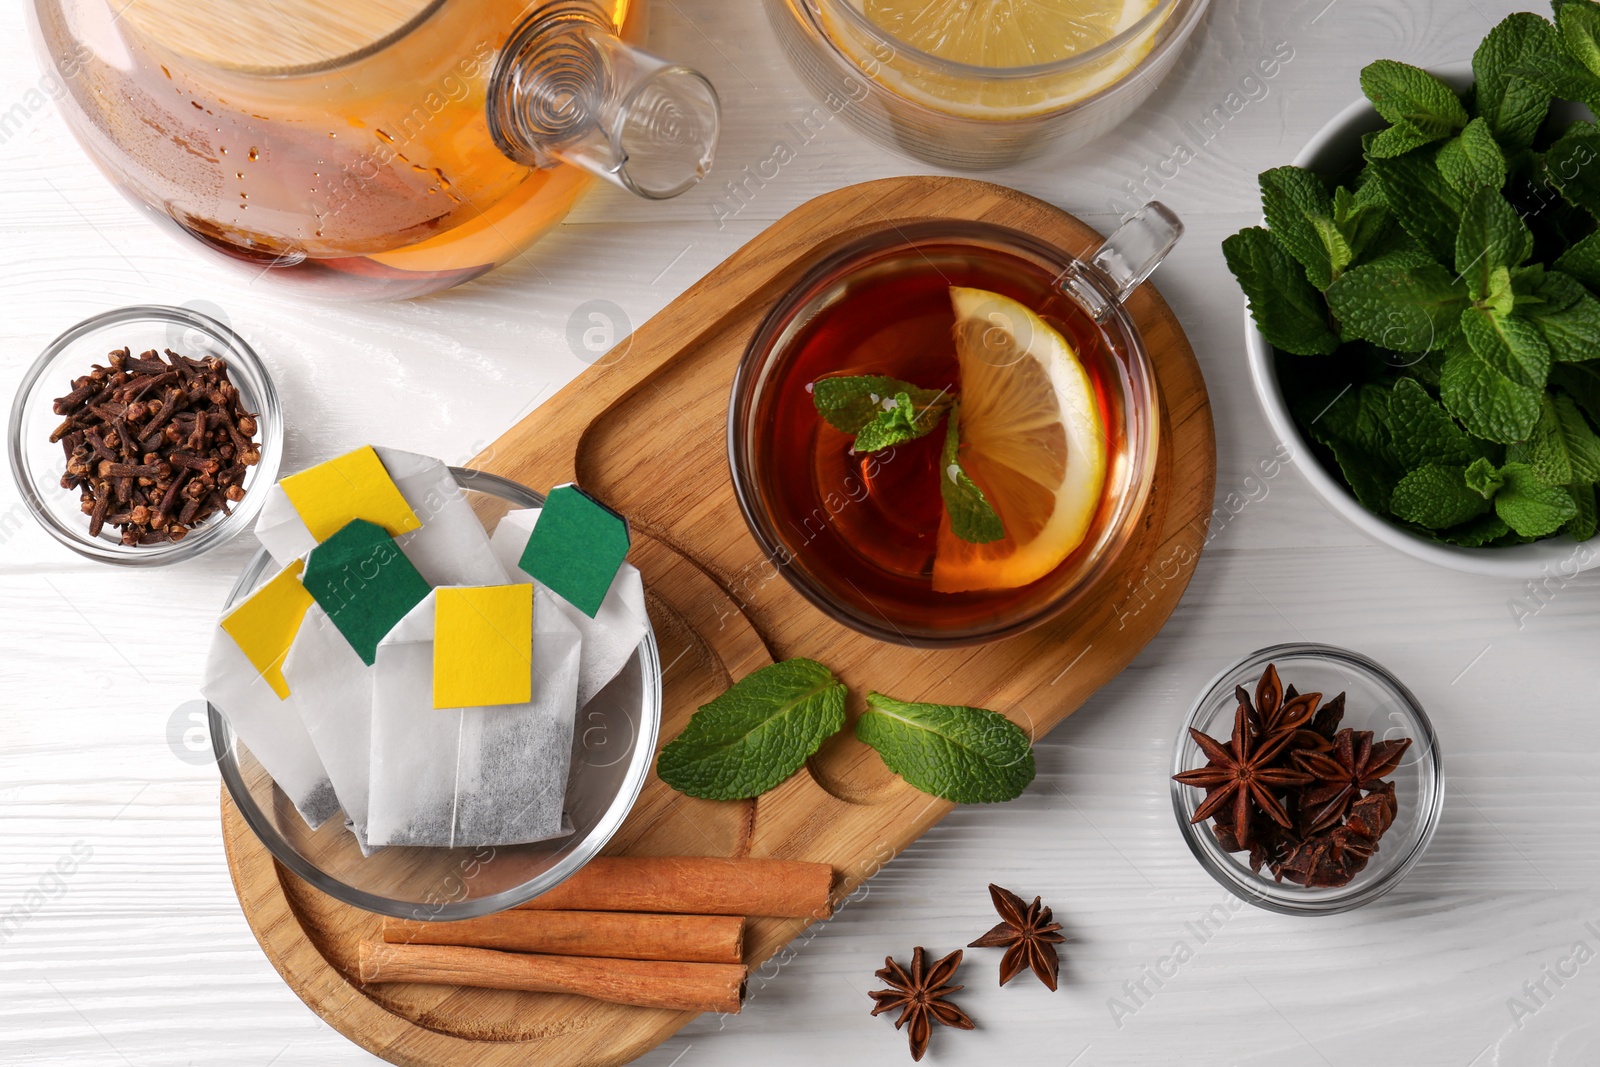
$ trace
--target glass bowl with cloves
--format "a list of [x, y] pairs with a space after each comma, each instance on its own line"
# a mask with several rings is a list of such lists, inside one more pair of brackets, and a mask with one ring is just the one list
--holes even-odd
[[248, 344], [223, 322], [188, 308], [137, 305], [104, 312], [79, 323], [53, 340], [24, 375], [11, 410], [8, 447], [13, 476], [24, 504], [48, 534], [83, 556], [118, 565], [158, 566], [190, 559], [223, 543], [250, 526], [278, 472], [284, 443], [279, 397], [266, 368]]
[[1317, 643], [1281, 644], [1254, 652], [1222, 671], [1200, 695], [1179, 732], [1173, 760], [1172, 802], [1185, 842], [1208, 873], [1232, 893], [1264, 909], [1291, 914], [1330, 914], [1365, 905], [1391, 890], [1420, 859], [1435, 832], [1443, 805], [1444, 780], [1438, 743], [1428, 717], [1414, 695], [1381, 665], [1358, 653]]

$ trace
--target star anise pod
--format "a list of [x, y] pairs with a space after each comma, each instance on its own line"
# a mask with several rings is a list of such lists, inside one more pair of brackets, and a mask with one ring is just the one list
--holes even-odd
[[1016, 894], [995, 884], [989, 884], [989, 890], [993, 904], [1002, 921], [967, 947], [1007, 947], [1000, 964], [999, 985], [1005, 985], [1026, 966], [1031, 968], [1042, 983], [1053, 992], [1057, 989], [1059, 968], [1058, 952], [1054, 946], [1065, 941], [1060, 924], [1052, 921], [1052, 908], [1042, 906], [1040, 897], [1036, 896], [1031, 905], [1027, 904]]
[[1372, 732], [1343, 729], [1335, 735], [1329, 752], [1296, 751], [1293, 761], [1316, 781], [1300, 794], [1307, 835], [1315, 834], [1340, 822], [1365, 790], [1377, 789], [1381, 779], [1393, 773], [1411, 742], [1409, 738], [1374, 743]]
[[1258, 683], [1254, 703], [1241, 685], [1236, 687], [1236, 696], [1240, 703], [1247, 708], [1253, 728], [1258, 735], [1268, 736], [1281, 732], [1299, 729], [1309, 722], [1316, 710], [1321, 698], [1321, 693], [1298, 694], [1291, 687], [1286, 694], [1274, 664], [1268, 664]]
[[1293, 822], [1274, 792], [1312, 781], [1310, 773], [1274, 764], [1294, 736], [1292, 731], [1281, 731], [1262, 737], [1253, 735], [1248, 720], [1248, 701], [1242, 701], [1237, 709], [1233, 733], [1227, 746], [1191, 727], [1188, 733], [1209, 759], [1208, 765], [1173, 776], [1181, 783], [1206, 789], [1208, 794], [1196, 810], [1190, 822], [1200, 822], [1231, 804], [1229, 824], [1236, 828], [1248, 828], [1252, 807], [1283, 827], [1290, 828]]
[[875, 1016], [899, 1008], [902, 1014], [894, 1021], [897, 1030], [909, 1023], [908, 1039], [913, 1061], [920, 1061], [926, 1051], [933, 1021], [958, 1029], [971, 1030], [976, 1026], [965, 1013], [945, 998], [964, 987], [947, 984], [961, 964], [963, 953], [960, 949], [930, 965], [926, 964], [924, 948], [920, 946], [913, 949], [912, 965], [909, 972], [890, 957], [885, 957], [885, 966], [874, 973], [876, 977], [892, 987], [867, 994], [877, 1003], [870, 1015]]

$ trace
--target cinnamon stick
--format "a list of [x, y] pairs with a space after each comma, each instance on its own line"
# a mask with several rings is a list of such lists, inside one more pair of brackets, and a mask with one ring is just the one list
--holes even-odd
[[733, 859], [709, 857], [598, 857], [559, 886], [520, 906], [524, 910], [624, 911], [708, 915], [734, 915], [821, 919], [831, 917], [832, 868], [826, 864], [766, 859]]
[[741, 963], [745, 920], [737, 916], [688, 915], [566, 911], [509, 911], [478, 918], [452, 922], [417, 922], [388, 918], [383, 923], [383, 940], [389, 944], [451, 945], [572, 956], [735, 964]]
[[737, 1013], [742, 1003], [747, 968], [742, 965], [609, 959], [511, 953], [489, 949], [453, 946], [397, 945], [367, 941], [359, 947], [359, 975], [365, 983], [411, 982], [539, 992], [568, 993], [626, 1005], [677, 1010]]

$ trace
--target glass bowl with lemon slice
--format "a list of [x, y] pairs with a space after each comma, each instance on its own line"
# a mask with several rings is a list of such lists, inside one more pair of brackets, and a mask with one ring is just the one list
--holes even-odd
[[1137, 328], [1120, 303], [1171, 249], [1183, 228], [1166, 207], [1152, 202], [1084, 261], [1026, 234], [987, 223], [948, 219], [886, 227], [819, 255], [804, 277], [772, 308], [754, 336], [734, 377], [729, 418], [729, 457], [737, 500], [760, 547], [797, 590], [834, 620], [882, 640], [918, 646], [975, 644], [1018, 633], [1064, 612], [1110, 567], [1133, 533], [1148, 495], [1157, 453], [1159, 418], [1155, 379]]
[[822, 105], [877, 142], [938, 165], [975, 169], [1008, 165], [1050, 148], [1066, 150], [1087, 144], [1125, 119], [1163, 81], [1207, 7], [1208, 0], [766, 0], [769, 17], [792, 64]]

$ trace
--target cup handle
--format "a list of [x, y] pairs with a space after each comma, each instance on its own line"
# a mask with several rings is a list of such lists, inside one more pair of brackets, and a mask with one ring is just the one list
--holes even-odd
[[1125, 300], [1138, 285], [1145, 281], [1178, 242], [1184, 231], [1183, 223], [1172, 210], [1159, 201], [1149, 201], [1118, 227], [1088, 258], [1087, 262], [1100, 273], [1118, 302]]

